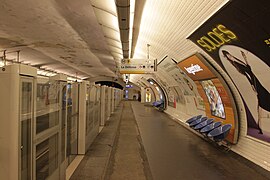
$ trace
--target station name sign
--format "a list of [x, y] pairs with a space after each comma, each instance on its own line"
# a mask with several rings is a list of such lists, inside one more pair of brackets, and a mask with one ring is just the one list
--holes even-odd
[[122, 59], [120, 67], [120, 71], [118, 71], [122, 74], [145, 74], [154, 73], [157, 69], [157, 60], [151, 59]]

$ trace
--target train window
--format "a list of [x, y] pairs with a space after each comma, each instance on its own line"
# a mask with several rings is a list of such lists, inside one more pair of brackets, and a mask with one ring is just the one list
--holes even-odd
[[48, 113], [40, 116], [37, 116], [36, 121], [36, 132], [37, 134], [46, 130], [59, 124], [59, 111], [55, 111], [55, 112]]
[[86, 134], [89, 134], [93, 129], [94, 124], [93, 123], [94, 119], [93, 115], [94, 111], [94, 107], [93, 94], [90, 87], [89, 87], [87, 91], [88, 91], [89, 97], [87, 101], [86, 102]]
[[59, 104], [59, 99], [58, 95], [59, 89], [59, 84], [55, 82], [48, 82], [46, 83], [38, 83], [37, 86], [37, 94], [36, 105], [37, 103], [36, 110], [36, 134], [37, 134], [46, 130], [59, 124], [59, 115], [60, 111]]
[[40, 180], [44, 180], [54, 173], [54, 172], [58, 167], [58, 134], [56, 134], [45, 140], [36, 146], [36, 179]]
[[21, 154], [20, 152], [21, 157], [20, 162], [21, 160], [21, 180], [25, 180], [31, 178], [31, 128], [32, 116], [33, 100], [32, 102], [33, 96], [33, 83], [31, 80], [27, 79], [23, 79], [23, 81], [21, 84], [21, 98], [20, 96], [21, 102], [21, 127], [20, 131], [21, 135], [21, 144], [20, 149], [21, 147]]
[[79, 98], [78, 100], [79, 94], [78, 93], [79, 89], [78, 88], [78, 84], [74, 84], [76, 83], [69, 85], [67, 87], [67, 131], [67, 150], [68, 164], [70, 164], [75, 158], [78, 153], [78, 114], [79, 116], [78, 104]]

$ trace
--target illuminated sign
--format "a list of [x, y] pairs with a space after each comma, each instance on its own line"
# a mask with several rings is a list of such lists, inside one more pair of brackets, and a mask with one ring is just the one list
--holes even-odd
[[154, 73], [157, 69], [157, 60], [143, 59], [122, 59], [119, 72], [122, 74], [139, 74]]
[[132, 88], [134, 86], [132, 85], [127, 84], [126, 87], [127, 88]]
[[191, 64], [191, 66], [186, 68], [187, 67], [184, 67], [188, 73], [195, 75], [196, 72], [199, 72], [204, 70], [197, 64], [195, 65]]

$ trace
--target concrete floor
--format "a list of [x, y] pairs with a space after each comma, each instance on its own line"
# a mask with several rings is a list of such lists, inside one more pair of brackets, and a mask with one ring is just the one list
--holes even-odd
[[151, 107], [144, 106], [137, 102], [133, 102], [132, 106], [139, 129], [150, 167], [153, 179], [157, 180], [188, 179], [212, 180], [220, 179], [218, 180], [227, 179], [252, 179], [256, 180], [263, 179], [270, 179], [270, 173], [256, 165], [236, 154], [231, 151], [230, 152], [226, 152], [219, 149], [171, 119], [167, 114], [158, 111]]
[[107, 170], [107, 174], [106, 179], [117, 180], [142, 180], [151, 179], [151, 175], [150, 170], [141, 141], [140, 135], [137, 126], [135, 118], [131, 108], [131, 102], [125, 102], [121, 118], [121, 121], [119, 131], [116, 137], [116, 143], [113, 152], [111, 156], [111, 160], [109, 166]]
[[120, 105], [111, 117], [109, 121], [107, 121], [105, 126], [96, 138], [93, 143], [88, 150], [83, 159], [75, 171], [72, 175], [70, 179], [75, 180], [87, 180], [85, 179], [98, 180], [105, 179], [105, 177], [110, 158], [111, 155], [115, 145], [116, 137], [118, 130], [123, 109], [123, 105]]
[[[123, 104], [123, 110], [115, 112], [108, 124], [106, 125], [73, 175], [71, 179], [113, 179], [117, 180], [142, 179], [167, 180], [180, 179], [186, 180], [201, 179], [199, 180], [234, 179], [242, 179], [261, 180], [270, 179], [270, 173], [262, 168], [232, 152], [225, 152], [209, 143], [187, 129], [173, 120], [166, 114], [158, 111], [152, 107], [146, 106], [138, 102], [125, 101]], [[100, 162], [96, 161], [103, 160]]]

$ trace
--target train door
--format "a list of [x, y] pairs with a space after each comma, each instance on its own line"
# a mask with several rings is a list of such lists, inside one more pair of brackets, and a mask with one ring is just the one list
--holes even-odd
[[114, 107], [115, 101], [115, 95], [114, 94], [115, 88], [111, 88], [111, 113], [115, 112], [114, 111], [114, 109], [115, 105]]
[[105, 125], [106, 119], [106, 97], [105, 99], [106, 94], [105, 90], [106, 88], [105, 86], [101, 86], [100, 89], [100, 125], [101, 127]]
[[47, 79], [37, 79], [36, 112], [36, 116], [34, 124], [34, 134], [33, 139], [34, 143], [33, 148], [33, 171], [34, 179], [38, 180], [53, 179], [60, 179], [60, 169], [59, 171], [60, 163], [60, 128], [60, 117], [61, 111], [60, 90], [60, 83], [57, 81], [50, 81]]
[[79, 99], [79, 95], [78, 91], [79, 91], [77, 83], [69, 84], [67, 86], [67, 153], [68, 166], [73, 161], [78, 153], [78, 125], [79, 105], [78, 107]]
[[93, 112], [92, 113], [93, 109], [93, 105], [94, 105], [90, 98], [91, 98], [91, 87], [89, 84], [87, 87], [87, 91], [86, 108], [86, 126], [85, 124], [86, 132], [86, 151], [87, 149], [87, 148], [90, 143], [87, 143], [87, 142], [91, 136], [90, 136], [93, 124], [93, 120], [92, 116]]
[[20, 157], [19, 163], [20, 175], [19, 179], [24, 180], [31, 180], [32, 178], [32, 126], [33, 122], [34, 102], [33, 98], [34, 96], [34, 79], [30, 77], [21, 77], [20, 80], [20, 111], [19, 109], [20, 115], [20, 123], [19, 127], [20, 135], [20, 148], [19, 155], [20, 153], [19, 159]]
[[108, 103], [109, 103], [108, 95], [109, 91], [108, 93], [109, 89], [108, 87], [105, 87], [105, 123], [109, 118], [109, 111], [108, 107], [109, 107]]
[[[99, 86], [97, 86], [96, 92], [97, 90], [96, 97], [96, 104], [97, 112], [96, 117], [98, 126], [100, 126], [101, 122], [101, 87]], [[100, 132], [100, 129], [99, 130]]]
[[[94, 95], [93, 101], [94, 103], [94, 127], [96, 130], [99, 130], [100, 118], [100, 99], [99, 88], [100, 87], [96, 86], [91, 87], [94, 89], [92, 90]], [[99, 131], [95, 131], [97, 132]]]
[[0, 91], [0, 162], [0, 179], [32, 180], [33, 178], [32, 172], [33, 164], [32, 160], [33, 134], [34, 110], [35, 106], [34, 99], [34, 89], [36, 80], [37, 72], [35, 68], [26, 65], [18, 64], [6, 65], [0, 69], [0, 82], [1, 86]]
[[88, 149], [94, 140], [97, 135], [99, 131], [99, 119], [97, 119], [98, 112], [99, 106], [100, 105], [96, 103], [97, 89], [97, 87], [93, 85], [92, 85], [87, 88], [87, 91], [89, 95], [86, 104], [87, 102], [86, 109], [86, 143], [86, 150]]
[[67, 146], [67, 138], [66, 140], [67, 134], [67, 83], [61, 81], [60, 84], [60, 104], [61, 108], [60, 119], [61, 123], [60, 128], [60, 134], [61, 132], [60, 139], [60, 179], [65, 179], [65, 174], [67, 166], [66, 152]]

